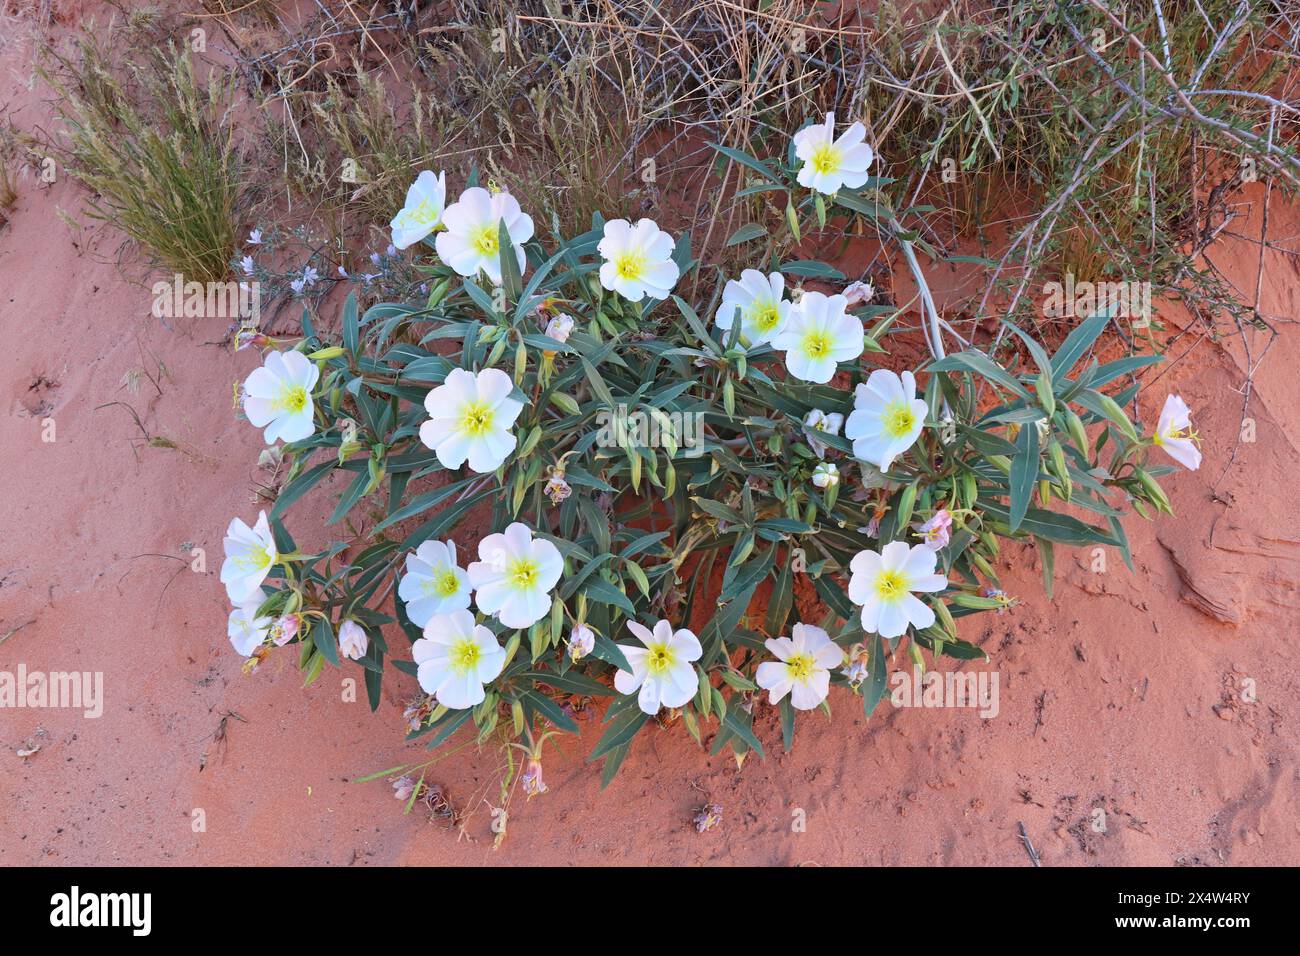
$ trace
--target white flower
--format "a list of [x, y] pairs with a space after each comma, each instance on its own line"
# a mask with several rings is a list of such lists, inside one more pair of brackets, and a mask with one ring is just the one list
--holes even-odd
[[846, 301], [843, 295], [827, 296], [819, 292], [808, 291], [790, 312], [789, 317], [782, 329], [772, 340], [773, 348], [786, 352], [786, 364], [790, 373], [798, 379], [823, 385], [831, 380], [838, 363], [856, 359], [864, 350], [865, 333], [861, 320], [845, 313]]
[[928, 627], [935, 622], [935, 612], [911, 592], [931, 593], [941, 591], [947, 586], [947, 578], [935, 573], [936, 551], [922, 545], [908, 546], [905, 542], [895, 541], [885, 545], [881, 552], [865, 550], [855, 555], [850, 564], [851, 575], [848, 592], [851, 601], [862, 607], [861, 619], [864, 630], [888, 638], [901, 636], [910, 624], [919, 629]]
[[239, 605], [256, 598], [260, 601], [260, 587], [279, 557], [265, 511], [261, 511], [254, 527], [250, 527], [237, 517], [230, 522], [224, 541], [225, 558], [220, 573], [220, 579], [225, 586], [232, 604]]
[[845, 416], [839, 413], [826, 413], [819, 409], [813, 408], [804, 419], [803, 429], [812, 450], [820, 457], [824, 457], [827, 447], [825, 443], [819, 440], [817, 436], [822, 433], [833, 435], [839, 435]]
[[824, 194], [834, 194], [844, 185], [854, 188], [864, 185], [868, 177], [868, 169], [874, 158], [872, 148], [864, 142], [866, 131], [861, 123], [854, 121], [838, 140], [834, 139], [834, 113], [828, 113], [823, 124], [806, 127], [794, 136], [796, 156], [804, 162], [796, 176], [799, 184]]
[[533, 236], [534, 226], [531, 217], [523, 213], [517, 200], [507, 192], [490, 193], [481, 187], [471, 187], [463, 192], [458, 201], [445, 210], [442, 220], [447, 230], [436, 235], [435, 246], [439, 257], [461, 276], [472, 277], [482, 270], [493, 283], [502, 283], [500, 239], [500, 229], [503, 221], [513, 246], [521, 273], [527, 261], [522, 245]]
[[855, 281], [845, 287], [842, 293], [845, 297], [849, 308], [868, 302], [874, 296], [874, 288], [869, 282]]
[[647, 295], [656, 299], [666, 299], [679, 277], [679, 268], [671, 258], [675, 241], [650, 219], [642, 218], [633, 226], [626, 220], [618, 219], [605, 222], [603, 237], [597, 247], [604, 261], [599, 270], [600, 282], [605, 289], [616, 292], [631, 301], [639, 301]]
[[342, 622], [339, 628], [337, 637], [340, 653], [349, 659], [357, 660], [365, 656], [369, 644], [367, 632], [354, 620], [349, 619]]
[[614, 675], [615, 688], [626, 696], [640, 689], [637, 704], [644, 713], [654, 715], [664, 706], [671, 708], [683, 707], [699, 690], [699, 681], [692, 663], [702, 657], [702, 648], [696, 636], [690, 630], [682, 629], [675, 631], [667, 620], [658, 620], [653, 631], [634, 621], [628, 621], [627, 626], [644, 646], [618, 644], [632, 668], [631, 674], [619, 668]]
[[424, 636], [415, 642], [412, 648], [413, 658], [418, 666], [417, 677], [420, 686], [426, 693], [434, 695], [438, 703], [452, 709], [464, 709], [478, 705], [485, 699], [484, 685], [497, 677], [505, 666], [505, 651], [489, 628], [475, 624], [474, 615], [467, 610], [459, 610], [452, 613], [434, 616], [424, 627]]
[[469, 608], [470, 592], [468, 573], [457, 566], [455, 543], [430, 540], [422, 543], [414, 553], [407, 556], [404, 574], [399, 581], [398, 596], [404, 602], [408, 619], [422, 629], [433, 616]]
[[250, 231], [246, 244], [251, 244], [258, 245], [262, 244], [262, 231], [259, 229], [254, 229]]
[[828, 696], [830, 669], [840, 664], [844, 656], [842, 650], [832, 642], [825, 630], [811, 625], [794, 624], [791, 638], [781, 637], [766, 640], [765, 645], [779, 661], [760, 663], [755, 675], [758, 685], [770, 692], [769, 701], [775, 706], [790, 692], [792, 706], [798, 710], [812, 710]]
[[550, 592], [559, 580], [563, 571], [563, 560], [555, 544], [536, 537], [526, 525], [515, 521], [503, 531], [488, 536], [479, 543], [479, 561], [470, 564], [468, 570], [470, 582], [475, 591], [475, 605], [485, 614], [496, 614], [504, 625], [511, 628], [527, 628], [551, 610]]
[[405, 249], [429, 235], [441, 224], [444, 211], [446, 190], [445, 172], [440, 172], [437, 177], [429, 170], [421, 172], [408, 189], [404, 206], [391, 221], [392, 243], [395, 249]]
[[444, 383], [430, 391], [425, 400], [425, 407], [432, 418], [421, 425], [419, 435], [423, 444], [435, 451], [440, 462], [447, 468], [457, 469], [468, 460], [471, 470], [486, 474], [498, 468], [516, 447], [517, 438], [509, 431], [523, 408], [523, 403], [510, 397], [514, 389], [511, 377], [500, 369], [488, 368], [476, 374], [462, 369], [453, 369], [447, 376]]
[[715, 317], [715, 323], [719, 329], [728, 331], [732, 329], [735, 313], [739, 309], [741, 322], [741, 341], [748, 345], [756, 345], [769, 342], [780, 332], [791, 312], [792, 304], [784, 298], [784, 276], [777, 271], [765, 277], [759, 270], [747, 269], [742, 272], [740, 280], [728, 280], [724, 286], [723, 297]]
[[292, 443], [309, 437], [316, 431], [313, 419], [314, 407], [311, 393], [319, 377], [318, 367], [299, 352], [290, 350], [283, 352], [270, 352], [265, 357], [263, 366], [253, 371], [243, 383], [243, 411], [254, 427], [265, 428], [264, 439], [267, 444], [274, 444], [277, 439]]
[[593, 631], [583, 623], [573, 626], [569, 641], [569, 652], [572, 660], [577, 661], [589, 654], [595, 646], [595, 636]]
[[252, 256], [243, 256], [241, 262], [241, 266], [245, 275], [252, 276], [255, 272], [255, 264]]
[[574, 328], [575, 323], [572, 317], [566, 314], [560, 314], [551, 318], [546, 325], [544, 334], [548, 337], [562, 343], [567, 341]]
[[916, 383], [912, 372], [904, 371], [901, 376], [889, 370], [877, 369], [855, 390], [855, 408], [845, 423], [845, 436], [853, 440], [854, 456], [874, 465], [882, 471], [887, 471], [895, 459], [914, 444], [922, 430], [927, 412], [926, 402], [916, 398]]
[[273, 619], [268, 616], [257, 617], [256, 612], [261, 603], [261, 595], [234, 608], [228, 618], [228, 635], [235, 650], [243, 657], [251, 657], [255, 650], [263, 644], [273, 624]]
[[1203, 455], [1197, 446], [1199, 439], [1191, 427], [1189, 408], [1178, 394], [1169, 394], [1166, 399], [1159, 418], [1153, 442], [1156, 446], [1161, 448], [1179, 463], [1190, 470], [1198, 470]]
[[838, 484], [840, 480], [839, 470], [835, 464], [827, 462], [820, 462], [814, 470], [811, 480], [816, 487], [824, 489]]

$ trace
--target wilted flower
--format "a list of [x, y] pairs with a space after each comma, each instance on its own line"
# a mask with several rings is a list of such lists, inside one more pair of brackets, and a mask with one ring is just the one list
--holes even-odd
[[290, 350], [282, 352], [270, 352], [265, 357], [263, 366], [253, 371], [243, 383], [243, 410], [250, 423], [259, 428], [265, 428], [264, 439], [269, 445], [278, 440], [293, 442], [310, 437], [315, 431], [312, 392], [319, 378], [319, 368], [299, 352]]
[[1166, 399], [1159, 418], [1157, 428], [1152, 440], [1155, 445], [1161, 448], [1179, 463], [1190, 470], [1198, 470], [1203, 455], [1197, 446], [1200, 440], [1191, 427], [1189, 408], [1178, 394], [1169, 394]]
[[358, 660], [366, 654], [369, 641], [367, 633], [362, 626], [352, 619], [342, 621], [338, 633], [338, 642], [340, 653], [349, 659]]
[[935, 613], [930, 607], [914, 596], [912, 592], [932, 593], [942, 591], [947, 585], [947, 578], [935, 572], [936, 552], [922, 545], [909, 547], [905, 542], [894, 541], [885, 545], [879, 553], [867, 550], [858, 553], [850, 563], [851, 576], [848, 591], [850, 601], [862, 607], [861, 617], [864, 630], [888, 638], [901, 636], [910, 624], [922, 630], [935, 622]]
[[915, 523], [911, 526], [922, 538], [922, 545], [931, 549], [937, 551], [947, 546], [950, 540], [953, 520], [951, 513], [945, 509], [941, 508], [929, 519], [922, 523]]
[[814, 469], [811, 480], [816, 487], [824, 489], [839, 484], [840, 478], [838, 467], [834, 463], [820, 462]]
[[779, 660], [760, 663], [755, 673], [755, 680], [761, 688], [769, 691], [769, 702], [776, 706], [789, 692], [792, 706], [798, 710], [809, 710], [818, 706], [827, 696], [829, 688], [829, 669], [841, 663], [843, 652], [823, 629], [811, 625], [795, 624], [790, 638], [782, 637], [765, 640], [765, 646]]
[[395, 799], [402, 801], [408, 800], [415, 791], [417, 785], [417, 781], [409, 775], [404, 775], [392, 782]]
[[296, 637], [300, 629], [300, 617], [296, 614], [288, 614], [277, 618], [271, 626], [269, 633], [273, 643], [277, 646], [284, 646]]
[[564, 313], [553, 316], [548, 322], [543, 333], [548, 337], [562, 343], [567, 341], [575, 326], [574, 319], [569, 315]]
[[866, 129], [860, 122], [853, 122], [837, 141], [834, 137], [835, 118], [833, 113], [828, 113], [824, 123], [808, 126], [794, 135], [795, 155], [804, 162], [797, 175], [798, 184], [830, 196], [846, 185], [852, 188], [862, 186], [868, 179], [868, 169], [874, 158], [872, 148], [865, 143]]
[[239, 518], [232, 519], [223, 542], [226, 556], [220, 571], [220, 580], [225, 584], [228, 596], [233, 604], [240, 605], [256, 597], [260, 602], [260, 587], [279, 557], [265, 511], [261, 511], [255, 525], [251, 528]]
[[659, 620], [652, 631], [635, 621], [627, 621], [628, 628], [643, 646], [618, 644], [632, 668], [631, 672], [619, 669], [614, 674], [614, 684], [619, 693], [627, 695], [639, 690], [638, 705], [644, 713], [654, 715], [664, 706], [671, 708], [682, 707], [694, 697], [700, 686], [692, 663], [702, 657], [702, 648], [695, 634], [687, 629], [674, 630], [668, 620]]
[[838, 363], [850, 361], [860, 356], [864, 350], [865, 334], [861, 320], [845, 313], [846, 302], [842, 295], [827, 296], [819, 292], [805, 292], [797, 306], [791, 309], [788, 320], [771, 342], [773, 348], [785, 352], [786, 365], [791, 375], [801, 380], [818, 384], [829, 382], [834, 374]]
[[923, 428], [927, 410], [925, 401], [916, 398], [915, 378], [910, 371], [904, 371], [901, 376], [889, 370], [877, 369], [871, 373], [867, 381], [858, 385], [855, 391], [855, 408], [845, 423], [845, 436], [853, 440], [854, 456], [884, 471], [888, 470], [895, 458], [914, 444]]
[[415, 700], [404, 709], [403, 718], [407, 725], [409, 730], [413, 732], [421, 728], [434, 709], [434, 699], [429, 696], [424, 696]]
[[839, 435], [845, 417], [839, 413], [826, 413], [819, 409], [813, 408], [804, 419], [803, 429], [812, 450], [820, 457], [824, 457], [827, 447], [825, 443], [819, 440], [818, 435], [822, 434]]
[[398, 596], [404, 603], [407, 616], [414, 625], [423, 628], [434, 615], [466, 609], [470, 606], [470, 586], [467, 572], [458, 566], [454, 541], [429, 540], [422, 543], [413, 554], [406, 556], [405, 572], [398, 583]]
[[552, 468], [543, 490], [553, 504], [558, 506], [572, 494], [572, 488], [564, 477], [564, 472], [556, 468]]
[[758, 270], [747, 269], [742, 272], [740, 280], [728, 280], [725, 285], [721, 302], [715, 316], [715, 323], [720, 330], [731, 331], [737, 310], [741, 323], [741, 341], [747, 345], [756, 345], [769, 342], [780, 332], [790, 313], [792, 306], [784, 297], [784, 276], [778, 271], [766, 276]]
[[473, 614], [465, 609], [433, 617], [424, 628], [424, 636], [412, 646], [413, 659], [418, 666], [417, 678], [422, 689], [435, 697], [440, 704], [452, 709], [464, 709], [481, 703], [485, 697], [484, 685], [497, 677], [505, 666], [505, 652], [490, 629], [482, 625], [476, 625]]
[[540, 761], [534, 758], [529, 758], [525, 771], [521, 776], [520, 781], [522, 787], [528, 798], [547, 792], [548, 789], [543, 780], [542, 773], [542, 765]]
[[515, 521], [502, 532], [487, 536], [478, 544], [480, 561], [469, 564], [468, 572], [471, 584], [475, 590], [475, 605], [485, 614], [496, 614], [504, 625], [511, 628], [525, 628], [544, 617], [551, 609], [550, 593], [563, 574], [563, 560], [556, 546], [545, 539], [535, 538], [527, 525]]
[[446, 193], [445, 172], [440, 172], [436, 178], [431, 171], [425, 170], [420, 173], [408, 189], [404, 206], [390, 222], [394, 250], [405, 249], [429, 235], [441, 224], [444, 210]]
[[233, 609], [228, 618], [228, 636], [235, 650], [243, 657], [251, 657], [259, 646], [263, 644], [272, 626], [272, 619], [268, 616], [257, 617], [256, 612], [261, 602], [261, 595]]
[[995, 609], [995, 613], [999, 615], [1005, 614], [1016, 601], [1005, 593], [1001, 588], [985, 587], [982, 591], [982, 596], [995, 600], [999, 603], [999, 607]]
[[679, 277], [679, 268], [671, 258], [675, 240], [650, 219], [642, 218], [633, 226], [627, 220], [619, 219], [606, 222], [598, 250], [604, 260], [599, 271], [600, 282], [605, 289], [616, 292], [630, 301], [637, 302], [647, 295], [656, 299], [666, 299]]
[[849, 650], [849, 662], [842, 670], [852, 689], [857, 690], [869, 675], [868, 664], [868, 651], [862, 643], [856, 643]]
[[482, 271], [494, 284], [502, 283], [500, 239], [500, 230], [503, 222], [513, 246], [519, 270], [525, 269], [526, 259], [523, 244], [533, 236], [534, 226], [531, 217], [523, 213], [517, 200], [507, 192], [490, 193], [481, 187], [471, 187], [463, 192], [457, 202], [446, 209], [442, 218], [447, 231], [438, 233], [435, 242], [438, 256], [461, 276], [472, 277]]
[[236, 334], [236, 352], [251, 347], [264, 348], [273, 344], [273, 340], [268, 336], [255, 328], [241, 327]]
[[571, 632], [569, 642], [569, 653], [572, 660], [576, 662], [584, 657], [592, 651], [595, 645], [595, 634], [590, 628], [583, 624], [579, 624], [574, 626]]
[[722, 809], [720, 805], [709, 803], [699, 809], [692, 821], [698, 833], [708, 832], [720, 824], [722, 817]]
[[523, 408], [523, 402], [513, 398], [514, 384], [509, 375], [499, 369], [487, 368], [475, 374], [463, 369], [452, 369], [443, 384], [429, 391], [424, 403], [431, 419], [421, 425], [419, 434], [422, 442], [435, 452], [441, 464], [450, 469], [460, 468], [468, 459], [470, 469], [483, 474], [495, 471], [516, 447], [517, 438], [509, 431]]
[[874, 295], [874, 288], [869, 282], [855, 281], [846, 286], [842, 293], [846, 300], [849, 309], [869, 301]]

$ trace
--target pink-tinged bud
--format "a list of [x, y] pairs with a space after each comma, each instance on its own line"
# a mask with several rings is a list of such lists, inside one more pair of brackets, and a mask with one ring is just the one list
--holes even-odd
[[874, 289], [870, 283], [860, 281], [856, 281], [846, 286], [842, 293], [846, 299], [848, 309], [869, 302], [874, 295]]
[[348, 619], [342, 623], [338, 632], [338, 641], [341, 654], [349, 659], [358, 660], [366, 654], [368, 646], [368, 637], [365, 631], [356, 621]]
[[542, 778], [542, 766], [539, 760], [530, 758], [525, 771], [519, 780], [528, 798], [547, 792], [548, 789]]

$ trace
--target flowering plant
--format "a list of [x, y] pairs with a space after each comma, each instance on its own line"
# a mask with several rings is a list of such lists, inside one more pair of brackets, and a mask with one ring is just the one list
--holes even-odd
[[[378, 304], [361, 313], [354, 294], [345, 303], [338, 341], [320, 332], [306, 310], [296, 347], [268, 355], [244, 386], [243, 409], [268, 440], [283, 438], [287, 475], [269, 512], [231, 525], [222, 577], [233, 605], [230, 639], [253, 664], [289, 644], [308, 680], [355, 660], [375, 708], [388, 663], [417, 680], [423, 695], [406, 711], [411, 736], [436, 746], [472, 722], [480, 742], [497, 732], [529, 754], [530, 793], [540, 789], [540, 746], [555, 730], [575, 731], [574, 711], [588, 698], [612, 698], [592, 758], [604, 758], [607, 780], [649, 720], [677, 720], [713, 752], [764, 753], [753, 724], [760, 707], [775, 707], [788, 749], [800, 714], [857, 695], [869, 715], [882, 697], [895, 651], [977, 660], [984, 652], [958, 635], [962, 616], [1010, 606], [992, 566], [1002, 537], [1035, 541], [1050, 589], [1055, 546], [1116, 546], [1129, 561], [1118, 498], [1142, 513], [1170, 510], [1149, 451], [1160, 445], [1189, 467], [1199, 462], [1185, 406], [1177, 400], [1152, 438], [1142, 438], [1122, 407], [1135, 393], [1104, 390], [1158, 357], [1084, 361], [1109, 321], [1103, 314], [1081, 322], [1052, 355], [1018, 327], [1028, 361], [1008, 369], [972, 345], [945, 356], [936, 314], [925, 335], [936, 360], [898, 373], [883, 365], [898, 309], [874, 303], [864, 282], [827, 293], [793, 288], [792, 278], [844, 279], [824, 263], [780, 260], [775, 239], [766, 266], [714, 284], [701, 274], [687, 235], [673, 237], [649, 219], [601, 221], [574, 238], [536, 236], [533, 221], [509, 193], [470, 182], [450, 206], [445, 176], [422, 172], [393, 223], [395, 245], [424, 247], [417, 265], [432, 287], [425, 302]], [[833, 117], [796, 135], [783, 164], [716, 147], [755, 176], [747, 191], [785, 196], [785, 249], [828, 214], [871, 218], [915, 262], [911, 240], [889, 210], [859, 123], [837, 138]], [[345, 480], [327, 525], [348, 527], [349, 537], [308, 553], [297, 546], [284, 519], [302, 498], [332, 475]]]

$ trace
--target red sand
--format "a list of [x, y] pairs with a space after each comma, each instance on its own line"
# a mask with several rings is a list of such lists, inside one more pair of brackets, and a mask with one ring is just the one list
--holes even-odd
[[[230, 391], [257, 358], [205, 343], [222, 338], [226, 323], [179, 319], [169, 329], [150, 316], [148, 290], [125, 282], [114, 262], [121, 237], [104, 227], [74, 232], [56, 212], [78, 213], [84, 195], [67, 179], [43, 188], [28, 177], [0, 241], [4, 472], [9, 500], [0, 544], [0, 671], [103, 671], [106, 703], [99, 720], [66, 710], [0, 710], [0, 863], [449, 864], [1028, 864], [1020, 823], [1046, 864], [1300, 864], [1296, 710], [1300, 536], [1293, 505], [1300, 469], [1295, 374], [1300, 348], [1291, 318], [1256, 377], [1251, 409], [1258, 440], [1236, 448], [1244, 361], [1238, 342], [1203, 342], [1141, 393], [1148, 428], [1168, 391], [1181, 391], [1206, 442], [1204, 467], [1165, 482], [1178, 517], [1129, 524], [1137, 573], [1110, 552], [1105, 573], [1094, 573], [1089, 551], [1061, 551], [1055, 600], [1046, 599], [1032, 547], [1004, 550], [1005, 586], [1025, 602], [1008, 615], [967, 618], [961, 634], [984, 645], [1001, 677], [1000, 715], [987, 721], [966, 710], [880, 708], [867, 722], [856, 699], [833, 693], [834, 719], [804, 719], [792, 754], [783, 754], [773, 711], [764, 706], [756, 726], [770, 756], [737, 768], [731, 756], [709, 759], [678, 726], [644, 734], [607, 791], [585, 758], [598, 734], [595, 719], [546, 758], [547, 795], [512, 799], [507, 837], [495, 851], [491, 823], [505, 756], [496, 748], [465, 748], [431, 769], [464, 817], [459, 833], [419, 809], [405, 816], [386, 782], [351, 784], [352, 778], [427, 755], [402, 743], [401, 708], [415, 681], [393, 672], [379, 713], [344, 701], [335, 671], [305, 691], [285, 652], [248, 677], [224, 635], [228, 605], [217, 578], [224, 528], [233, 515], [254, 518], [259, 431], [235, 420]], [[0, 99], [23, 130], [49, 121], [28, 81], [26, 52], [11, 44], [0, 52]], [[1297, 255], [1267, 253], [1260, 309], [1288, 318], [1300, 312]], [[1209, 256], [1252, 299], [1258, 247], [1223, 237]], [[1294, 250], [1300, 215], [1273, 199], [1270, 236]], [[1248, 191], [1236, 232], [1257, 237], [1263, 187]], [[722, 824], [701, 835], [689, 825], [694, 809], [708, 800], [723, 806]], [[150, 435], [169, 438], [178, 448], [145, 447], [126, 407], [133, 406]], [[160, 383], [129, 390], [123, 377], [141, 366]], [[206, 550], [206, 572], [190, 571], [189, 543]], [[311, 508], [295, 515], [294, 530], [311, 529]], [[45, 418], [55, 421], [56, 441], [41, 441]], [[1093, 830], [1094, 809], [1105, 809], [1105, 832]], [[1186, 321], [1177, 309], [1163, 311], [1167, 324]], [[1241, 699], [1250, 681], [1258, 700]]]

